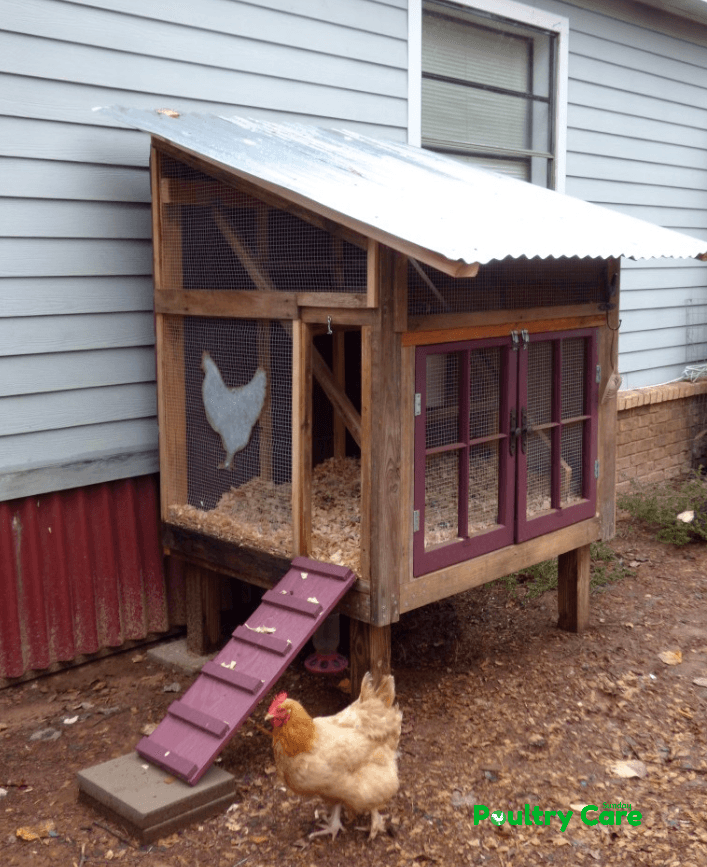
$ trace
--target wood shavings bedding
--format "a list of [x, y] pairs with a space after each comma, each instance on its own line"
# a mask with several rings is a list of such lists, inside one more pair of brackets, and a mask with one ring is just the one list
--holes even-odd
[[[279, 484], [255, 478], [238, 488], [233, 488], [224, 494], [214, 509], [207, 511], [188, 505], [171, 505], [168, 518], [175, 523], [215, 537], [245, 545], [278, 555], [293, 556], [292, 537], [291, 483]], [[314, 468], [312, 482], [312, 558], [345, 566], [360, 574], [360, 459], [351, 458], [329, 458]]]

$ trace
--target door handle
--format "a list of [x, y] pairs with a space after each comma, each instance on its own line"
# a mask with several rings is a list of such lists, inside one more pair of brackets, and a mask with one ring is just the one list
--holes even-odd
[[517, 413], [515, 408], [510, 409], [509, 451], [511, 456], [515, 456], [516, 452], [517, 439], [520, 437], [522, 432], [520, 427], [517, 427]]
[[527, 438], [530, 428], [528, 424], [528, 416], [526, 408], [521, 408], [521, 426], [519, 430], [520, 433], [521, 449], [524, 454], [526, 453], [527, 445]]

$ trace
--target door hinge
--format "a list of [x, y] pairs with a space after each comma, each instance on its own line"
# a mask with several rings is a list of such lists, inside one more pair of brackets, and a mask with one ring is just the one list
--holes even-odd
[[414, 398], [414, 413], [415, 417], [420, 416], [422, 411], [421, 406], [421, 393], [415, 393]]
[[594, 473], [595, 479], [599, 479], [600, 461], [597, 459], [594, 464]]
[[418, 532], [420, 528], [420, 510], [414, 510], [413, 515], [413, 532]]
[[597, 363], [596, 367], [596, 371], [595, 380], [597, 384], [601, 384], [601, 365]]

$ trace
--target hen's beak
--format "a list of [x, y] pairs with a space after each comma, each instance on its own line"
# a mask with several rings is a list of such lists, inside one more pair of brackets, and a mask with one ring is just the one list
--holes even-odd
[[275, 718], [274, 717], [272, 714], [268, 713], [267, 713], [264, 718], [264, 722], [265, 720], [266, 722], [271, 720]]

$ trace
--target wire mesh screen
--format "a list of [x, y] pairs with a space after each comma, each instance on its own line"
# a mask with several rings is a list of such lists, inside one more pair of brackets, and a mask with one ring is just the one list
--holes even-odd
[[527, 388], [527, 423], [530, 429], [527, 448], [527, 496], [526, 507], [528, 518], [551, 508], [551, 434], [553, 385], [553, 360], [552, 343], [548, 341], [531, 342], [527, 347], [528, 359]]
[[481, 267], [475, 278], [454, 278], [427, 265], [408, 262], [408, 314], [415, 316], [536, 307], [599, 303], [608, 300], [606, 264], [603, 260], [566, 260], [561, 263], [534, 259], [529, 260], [493, 262]]
[[186, 473], [186, 479], [176, 479], [174, 489], [186, 492], [185, 501], [169, 505], [169, 519], [206, 533], [278, 553], [292, 553], [291, 471], [291, 389], [292, 341], [287, 322], [188, 317], [169, 319], [170, 339], [183, 347], [183, 378], [174, 371], [169, 372], [164, 388], [166, 402], [184, 409], [184, 457], [162, 471]]
[[586, 422], [578, 419], [585, 415], [586, 341], [582, 338], [569, 338], [561, 341], [562, 366], [561, 379], [561, 413], [563, 422], [561, 440], [561, 506], [565, 507], [582, 499], [584, 487], [583, 471], [584, 455], [584, 430]]
[[172, 231], [163, 231], [164, 248], [163, 289], [363, 293], [367, 291], [367, 251], [336, 234], [335, 228], [330, 232], [287, 211], [275, 208], [179, 161], [162, 155], [162, 223]]
[[468, 532], [470, 536], [489, 529], [498, 522], [499, 483], [499, 443], [497, 438], [500, 430], [501, 351], [498, 346], [475, 349], [469, 352], [469, 435]]

